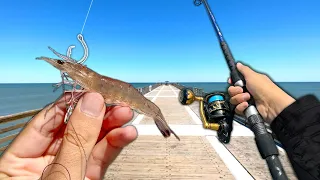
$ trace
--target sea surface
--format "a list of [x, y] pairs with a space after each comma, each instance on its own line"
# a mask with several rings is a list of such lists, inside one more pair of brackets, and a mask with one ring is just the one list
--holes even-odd
[[[16, 113], [29, 110], [41, 108], [57, 99], [62, 92], [61, 88], [55, 92], [53, 92], [53, 83], [45, 83], [41, 84], [0, 84], [0, 116]], [[311, 94], [315, 95], [320, 100], [320, 82], [281, 82], [276, 84], [279, 86], [296, 99], [307, 94]], [[203, 88], [205, 92], [220, 91], [226, 91], [228, 84], [226, 83], [210, 83], [206, 82], [202, 83], [194, 83], [180, 82], [179, 84], [189, 87]], [[3, 124], [0, 124], [0, 129], [6, 127], [22, 122], [27, 122], [30, 118], [26, 118], [20, 120]], [[155, 83], [130, 83], [136, 88], [148, 86]], [[9, 133], [0, 134], [0, 138], [16, 132], [18, 132], [22, 129], [18, 129], [14, 131]], [[0, 147], [4, 145], [6, 144], [0, 144]]]

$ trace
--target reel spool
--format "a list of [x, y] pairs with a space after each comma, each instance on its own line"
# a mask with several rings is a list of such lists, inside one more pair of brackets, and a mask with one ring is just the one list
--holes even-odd
[[199, 101], [200, 110], [200, 114], [204, 129], [209, 129], [217, 131], [219, 141], [227, 144], [230, 140], [231, 134], [232, 128], [233, 130], [232, 123], [234, 115], [233, 110], [230, 110], [230, 106], [229, 102], [226, 98], [225, 94], [221, 92], [214, 92], [206, 94], [204, 97], [196, 96], [192, 90], [188, 88], [183, 88], [180, 92], [178, 97], [179, 101], [182, 105], [190, 105], [195, 101]]
[[226, 114], [229, 110], [229, 105], [226, 101], [225, 95], [223, 93], [217, 92], [218, 93], [213, 93], [207, 94], [204, 98], [205, 103], [204, 106], [206, 109], [205, 113], [207, 118], [209, 122], [216, 123], [220, 120], [219, 119], [223, 118], [228, 114]]

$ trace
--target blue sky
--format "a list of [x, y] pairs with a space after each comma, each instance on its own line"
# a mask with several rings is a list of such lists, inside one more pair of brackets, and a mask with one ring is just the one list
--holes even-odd
[[[229, 73], [210, 22], [203, 6], [195, 7], [192, 0], [146, 0], [134, 1], [130, 0], [118, 1], [94, 0], [83, 34], [89, 47], [89, 58], [86, 62], [87, 66], [104, 75], [130, 82], [178, 81], [183, 82], [225, 82]], [[319, 0], [294, 1], [284, 0], [280, 1], [276, 0], [263, 1], [259, 0], [208, 0], [224, 35], [236, 59], [250, 65], [257, 70], [265, 72], [276, 81], [320, 81], [319, 69], [320, 65], [319, 53], [320, 49], [320, 21]], [[77, 45], [73, 53], [75, 58], [80, 58], [83, 52], [76, 36], [81, 30], [91, 0], [45, 0], [24, 1], [20, 0], [1, 1], [0, 22], [2, 22], [0, 47], [1, 51], [1, 83], [28, 82], [56, 82], [60, 80], [59, 72], [51, 66], [41, 61], [36, 61], [34, 57], [43, 56], [55, 57], [46, 47], [50, 46], [64, 54], [71, 43]]]

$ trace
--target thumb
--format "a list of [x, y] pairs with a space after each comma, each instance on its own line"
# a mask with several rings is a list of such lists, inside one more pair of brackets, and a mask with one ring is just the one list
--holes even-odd
[[47, 168], [43, 177], [50, 178], [49, 176], [54, 179], [60, 179], [56, 176], [66, 177], [70, 177], [72, 179], [83, 179], [85, 175], [86, 169], [87, 161], [96, 142], [100, 132], [106, 108], [105, 106], [103, 97], [97, 93], [86, 93], [79, 101], [74, 110], [70, 118], [65, 131], [60, 151], [57, 154], [51, 166]]
[[242, 64], [243, 63], [238, 62], [237, 64], [237, 68], [240, 73], [246, 78], [254, 73], [255, 73], [251, 68], [247, 66]]

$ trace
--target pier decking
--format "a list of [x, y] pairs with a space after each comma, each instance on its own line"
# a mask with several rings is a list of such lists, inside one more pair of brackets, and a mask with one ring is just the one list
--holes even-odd
[[[247, 128], [234, 121], [234, 128], [230, 144], [221, 144], [216, 137], [216, 132], [203, 129], [201, 121], [199, 118], [199, 107], [197, 103], [187, 106], [182, 106], [178, 101], [178, 97], [179, 89], [172, 86], [163, 85], [144, 95], [159, 106], [170, 126], [180, 137], [181, 142], [172, 137], [165, 139], [157, 128], [152, 119], [143, 115], [135, 115], [132, 123], [136, 126], [139, 136], [134, 142], [124, 149], [116, 160], [109, 168], [104, 179], [205, 179], [239, 179], [243, 180], [250, 179], [272, 179], [269, 172], [266, 162], [261, 158], [256, 146], [253, 133]], [[289, 179], [297, 179], [285, 154], [284, 150], [279, 147], [280, 159], [284, 167]]]

